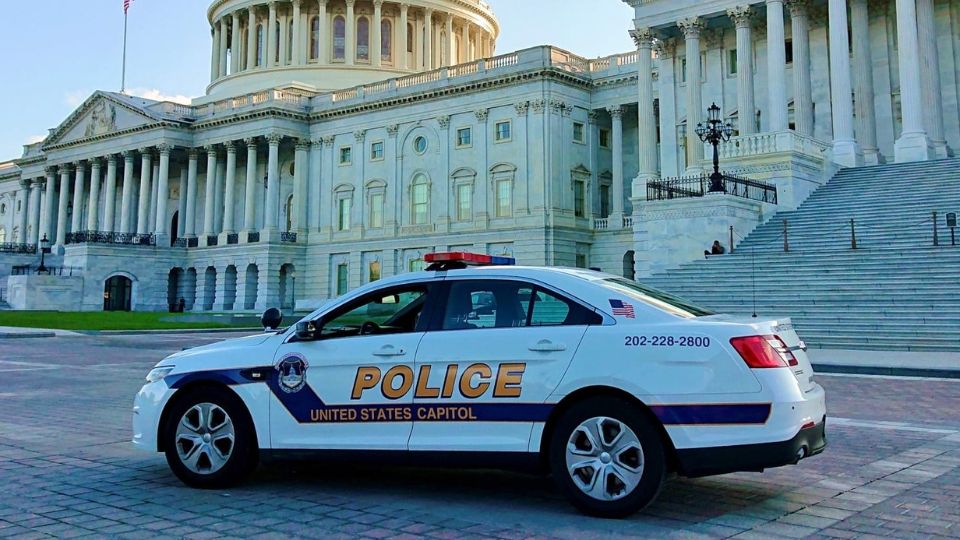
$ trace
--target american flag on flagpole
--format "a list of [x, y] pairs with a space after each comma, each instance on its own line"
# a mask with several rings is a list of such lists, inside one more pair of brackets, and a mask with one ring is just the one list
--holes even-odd
[[126, 14], [134, 0], [123, 0], [123, 8], [124, 14]]
[[624, 317], [631, 319], [635, 319], [635, 312], [634, 308], [631, 304], [615, 299], [610, 299], [609, 302], [611, 306], [614, 316]]

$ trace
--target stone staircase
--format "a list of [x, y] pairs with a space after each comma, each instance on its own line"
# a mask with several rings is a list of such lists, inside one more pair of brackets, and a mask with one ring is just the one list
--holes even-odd
[[[946, 212], [960, 213], [960, 159], [845, 169], [812, 195], [797, 210], [781, 212], [746, 236], [733, 254], [690, 263], [671, 271], [641, 280], [645, 283], [677, 294], [721, 312], [751, 315], [755, 311], [760, 316], [791, 316], [801, 336], [812, 347], [878, 350], [960, 351], [960, 245], [952, 248], [944, 217]], [[940, 247], [933, 247], [933, 210], [937, 211]], [[854, 222], [857, 249], [851, 249], [851, 218]], [[787, 223], [788, 252], [784, 252], [784, 219]], [[727, 238], [727, 231], [717, 233], [717, 238]]]

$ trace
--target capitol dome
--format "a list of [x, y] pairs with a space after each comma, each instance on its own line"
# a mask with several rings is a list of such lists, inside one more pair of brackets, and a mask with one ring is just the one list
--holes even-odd
[[212, 29], [211, 82], [202, 101], [220, 99], [271, 88], [298, 86], [306, 90], [327, 91], [361, 85], [385, 79], [468, 62], [493, 55], [500, 26], [490, 6], [482, 0], [405, 0], [401, 2], [378, 0], [216, 0], [207, 11]]

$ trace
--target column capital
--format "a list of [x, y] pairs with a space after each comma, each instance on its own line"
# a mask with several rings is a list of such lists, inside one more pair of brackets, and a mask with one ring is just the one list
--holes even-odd
[[789, 9], [790, 15], [793, 18], [807, 17], [810, 6], [810, 0], [787, 0], [786, 4]]
[[356, 0], [345, 0], [345, 2], [348, 8], [350, 8], [354, 7]]
[[138, 149], [138, 151], [144, 159], [145, 158], [152, 158], [153, 152], [153, 148], [147, 147], [142, 148]]
[[374, 0], [373, 3], [374, 7], [377, 8], [382, 8], [382, 7], [384, 0]]
[[228, 141], [223, 144], [223, 145], [228, 155], [229, 154], [235, 154], [237, 151], [237, 146], [234, 141]]
[[767, 5], [774, 4], [784, 4], [784, 0], [765, 0], [765, 4]]
[[295, 146], [295, 151], [309, 151], [311, 147], [312, 143], [309, 139], [296, 139]]
[[218, 151], [217, 146], [216, 144], [212, 144], [208, 145], [205, 145], [203, 148], [205, 153], [209, 155], [216, 155], [217, 151]]
[[125, 163], [132, 163], [135, 158], [135, 151], [131, 150], [125, 150], [120, 152], [120, 154], [124, 159]]
[[353, 135], [354, 135], [356, 142], [361, 143], [365, 141], [366, 134], [366, 130], [362, 129], [361, 129], [354, 131]]
[[405, 2], [401, 2], [400, 5], [401, 14], [405, 14], [408, 10], [410, 6], [410, 4]]
[[195, 160], [199, 159], [200, 151], [198, 148], [188, 148], [187, 151], [187, 155], [189, 160]]
[[648, 27], [642, 27], [628, 31], [635, 44], [638, 49], [652, 49], [655, 36], [654, 32]]
[[265, 138], [270, 146], [279, 146], [283, 138], [283, 136], [279, 134], [275, 133], [269, 133]]
[[592, 125], [596, 124], [600, 117], [600, 111], [593, 109], [589, 110], [587, 115], [588, 117], [588, 122]]
[[432, 22], [432, 17], [434, 12], [433, 8], [427, 7], [429, 8], [425, 8], [425, 17], [428, 21]]
[[47, 176], [54, 176], [59, 173], [58, 172], [58, 167], [56, 166], [47, 166], [49, 167], [45, 167], [45, 172]]
[[450, 120], [450, 115], [440, 115], [436, 119], [440, 128], [445, 130], [449, 128]]
[[399, 129], [399, 125], [397, 124], [392, 124], [387, 126], [387, 131], [388, 135], [390, 138], [394, 138], [397, 136]]
[[611, 106], [607, 108], [608, 112], [613, 119], [621, 119], [623, 115], [623, 108], [620, 106]]
[[677, 38], [665, 38], [655, 42], [654, 49], [659, 59], [660, 58], [672, 58], [676, 55], [677, 42]]
[[76, 171], [83, 172], [86, 170], [86, 162], [84, 161], [78, 161], [73, 163], [73, 167]]
[[322, 145], [332, 148], [335, 142], [335, 136], [329, 135], [331, 136], [323, 136], [321, 139]]
[[19, 181], [19, 185], [24, 189], [28, 189], [32, 186], [30, 185], [34, 182], [30, 179], [22, 179]]
[[251, 137], [243, 139], [243, 143], [246, 147], [250, 148], [251, 147], [256, 147], [258, 143], [258, 138], [256, 137]]
[[453, 20], [453, 14], [449, 12], [447, 12], [446, 15], [445, 20], [448, 24], [452, 24]]
[[101, 168], [103, 164], [103, 159], [100, 157], [96, 157], [89, 160], [88, 160], [91, 166], [91, 168]]
[[156, 146], [157, 153], [161, 156], [165, 156], [169, 157], [169, 156], [173, 149], [174, 148], [170, 145], [164, 143]]
[[485, 123], [487, 120], [489, 111], [485, 108], [474, 111], [475, 117], [479, 123]]
[[57, 170], [59, 174], [63, 175], [65, 174], [69, 174], [72, 170], [73, 169], [72, 165], [68, 164], [61, 164], [58, 168]]
[[105, 159], [108, 165], [113, 164], [115, 165], [118, 159], [118, 158], [123, 157], [119, 154], [113, 153], [107, 155], [104, 159]]
[[523, 101], [514, 105], [516, 113], [518, 117], [523, 117], [527, 116], [529, 109], [530, 105], [529, 101]]
[[728, 9], [727, 12], [728, 17], [733, 20], [737, 29], [751, 29], [752, 20], [754, 16], [754, 12], [750, 5], [740, 5]]
[[678, 28], [682, 31], [686, 39], [698, 38], [701, 32], [706, 26], [704, 20], [698, 17], [691, 17], [689, 18], [680, 19], [677, 23]]

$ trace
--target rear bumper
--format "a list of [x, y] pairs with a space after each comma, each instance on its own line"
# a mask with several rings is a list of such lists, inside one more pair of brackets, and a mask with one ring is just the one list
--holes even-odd
[[826, 448], [826, 416], [820, 422], [809, 429], [802, 429], [791, 439], [779, 442], [752, 444], [718, 447], [683, 449], [677, 450], [679, 475], [690, 477], [696, 477], [723, 474], [741, 471], [761, 472], [765, 469], [795, 464], [804, 458], [821, 453]]

